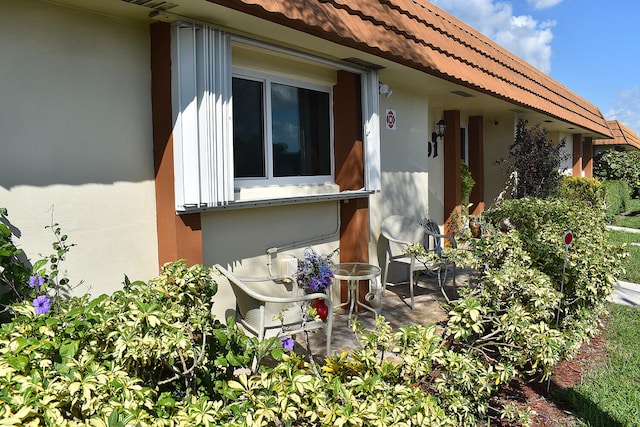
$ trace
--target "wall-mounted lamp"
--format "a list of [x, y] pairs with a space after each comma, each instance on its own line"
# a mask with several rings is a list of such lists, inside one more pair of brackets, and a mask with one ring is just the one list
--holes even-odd
[[446, 129], [446, 124], [443, 118], [437, 122], [436, 127], [436, 131], [433, 132], [431, 136], [431, 140], [428, 145], [428, 157], [431, 157], [432, 153], [432, 142], [433, 144], [433, 156], [434, 158], [438, 156], [438, 151], [437, 146], [438, 138], [442, 138], [444, 136]]
[[387, 98], [390, 97], [393, 92], [393, 91], [389, 89], [389, 86], [381, 82], [379, 82], [379, 93]]

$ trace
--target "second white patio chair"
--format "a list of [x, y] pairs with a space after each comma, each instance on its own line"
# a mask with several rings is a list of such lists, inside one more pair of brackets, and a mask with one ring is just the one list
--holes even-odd
[[386, 288], [389, 270], [392, 263], [398, 263], [403, 265], [408, 268], [410, 296], [411, 300], [411, 308], [415, 308], [414, 293], [414, 285], [416, 273], [420, 271], [426, 270], [426, 266], [412, 255], [407, 255], [403, 251], [412, 244], [418, 242], [424, 245], [425, 241], [425, 230], [416, 220], [399, 215], [395, 215], [387, 218], [383, 221], [381, 231], [382, 236], [387, 240], [386, 245], [386, 259], [383, 277], [383, 287]]
[[[414, 287], [416, 283], [416, 274], [421, 271], [430, 271], [438, 273], [439, 285], [442, 290], [442, 283], [440, 283], [440, 270], [446, 263], [427, 264], [404, 252], [409, 246], [415, 243], [422, 244], [427, 250], [436, 251], [437, 255], [441, 254], [440, 242], [442, 238], [450, 238], [450, 236], [442, 235], [433, 228], [433, 222], [429, 223], [398, 215], [387, 217], [382, 223], [381, 234], [387, 240], [385, 265], [383, 277], [383, 286], [386, 287], [390, 265], [397, 262], [408, 268], [411, 309], [415, 308]], [[454, 283], [455, 281], [455, 270], [454, 272]]]
[[[302, 294], [298, 292], [296, 281], [286, 276], [256, 278], [238, 277], [219, 265], [214, 266], [223, 275], [215, 280], [227, 280], [231, 286], [236, 298], [236, 320], [249, 332], [255, 335], [260, 340], [279, 335], [294, 335], [300, 333], [324, 329], [326, 337], [326, 354], [330, 356], [331, 348], [331, 339], [333, 320], [333, 306], [330, 297], [323, 293]], [[327, 322], [317, 321], [304, 321], [303, 303], [313, 301], [319, 299], [324, 300], [328, 308]], [[285, 320], [273, 319], [281, 312]]]

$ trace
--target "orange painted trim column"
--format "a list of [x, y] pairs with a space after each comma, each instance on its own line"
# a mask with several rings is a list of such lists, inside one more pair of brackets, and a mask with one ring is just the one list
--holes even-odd
[[586, 137], [583, 146], [583, 164], [584, 176], [588, 178], [593, 178], [593, 139], [590, 137]]
[[582, 176], [582, 134], [573, 134], [573, 142], [572, 149], [573, 153], [572, 160], [573, 160], [572, 167], [572, 176]]
[[[337, 71], [337, 83], [334, 87], [334, 149], [336, 182], [339, 186], [341, 191], [348, 190], [356, 190], [364, 187], [364, 160], [361, 109], [361, 95], [360, 76], [344, 71]], [[340, 216], [341, 220], [340, 239], [340, 262], [369, 262], [369, 198], [362, 198], [340, 201]], [[366, 282], [360, 282], [360, 295], [362, 302], [364, 296], [368, 291]], [[341, 300], [346, 301], [348, 292], [346, 283], [343, 282], [341, 288]]]
[[480, 215], [484, 210], [485, 205], [484, 198], [484, 154], [483, 125], [484, 121], [482, 116], [473, 116], [469, 118], [468, 130], [469, 132], [468, 139], [469, 169], [474, 180], [475, 184], [469, 196], [469, 201], [472, 205], [469, 212], [473, 215]]
[[459, 218], [461, 206], [461, 143], [460, 120], [460, 112], [456, 110], [444, 111], [444, 120], [446, 124], [446, 129], [443, 143], [444, 153], [444, 198], [445, 233], [451, 235], [455, 229], [459, 228], [455, 223]]
[[175, 207], [173, 139], [172, 133], [173, 123], [171, 96], [171, 31], [170, 24], [164, 23], [151, 24], [151, 55], [152, 89], [153, 151], [154, 156], [157, 234], [158, 242], [158, 259], [159, 265], [182, 258], [186, 259], [189, 265], [203, 263], [201, 221], [200, 214], [177, 215]]

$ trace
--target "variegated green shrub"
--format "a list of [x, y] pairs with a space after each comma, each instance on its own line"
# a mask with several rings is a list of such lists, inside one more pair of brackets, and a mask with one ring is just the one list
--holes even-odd
[[[518, 374], [546, 378], [561, 359], [568, 357], [596, 330], [598, 318], [620, 270], [621, 249], [607, 245], [602, 213], [561, 200], [522, 199], [505, 202], [497, 209], [487, 213], [483, 221], [487, 233], [473, 243], [473, 252], [445, 249], [448, 259], [475, 267], [477, 275], [469, 287], [460, 289], [461, 297], [451, 303], [446, 327], [410, 325], [394, 331], [380, 315], [374, 332], [355, 328], [360, 344], [357, 349], [326, 358], [320, 369], [294, 353], [283, 353], [275, 338], [261, 343], [239, 331], [231, 317], [224, 326], [210, 314], [217, 290], [215, 270], [179, 261], [165, 265], [160, 275], [148, 282], [125, 282], [124, 290], [90, 300], [88, 296], [56, 301], [51, 310], [44, 311], [28, 299], [11, 306], [13, 320], [0, 325], [0, 426], [380, 426], [473, 426], [501, 417], [517, 425], [526, 425], [529, 413], [510, 406], [495, 408], [493, 397]], [[271, 355], [270, 363], [251, 370], [252, 360]], [[567, 250], [561, 237], [570, 229], [576, 238]]]
[[[474, 267], [479, 272], [471, 286], [461, 291], [463, 297], [452, 305], [448, 327], [455, 346], [481, 353], [489, 363], [500, 362], [511, 366], [521, 374], [547, 379], [556, 364], [575, 353], [584, 341], [590, 338], [597, 329], [599, 318], [605, 311], [605, 304], [621, 271], [620, 260], [624, 255], [622, 248], [607, 244], [605, 224], [601, 206], [590, 207], [567, 200], [526, 198], [507, 201], [494, 210], [485, 213], [486, 236], [476, 242]], [[563, 239], [564, 232], [573, 232], [573, 242], [568, 247]]]
[[[38, 313], [30, 301], [13, 305], [14, 321], [2, 325], [0, 332], [0, 411], [0, 425], [173, 425], [175, 419], [185, 420], [181, 425], [195, 425], [203, 417], [211, 417], [214, 409], [224, 406], [224, 394], [228, 392], [227, 384], [235, 369], [248, 366], [259, 344], [234, 328], [233, 321], [226, 327], [212, 317], [211, 308], [217, 288], [213, 270], [199, 265], [187, 267], [184, 260], [164, 265], [161, 275], [148, 282], [126, 282], [124, 289], [111, 296], [104, 295], [90, 301], [88, 296], [58, 301], [59, 306], [47, 313]], [[212, 399], [220, 401], [211, 407], [204, 403]], [[204, 404], [206, 415], [197, 415]]]

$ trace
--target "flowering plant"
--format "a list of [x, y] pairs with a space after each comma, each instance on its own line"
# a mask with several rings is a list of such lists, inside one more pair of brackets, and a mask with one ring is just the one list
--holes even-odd
[[35, 314], [41, 315], [48, 314], [54, 307], [54, 302], [58, 302], [62, 291], [68, 291], [72, 288], [68, 287], [69, 278], [59, 278], [60, 267], [71, 247], [76, 245], [67, 242], [67, 235], [62, 234], [59, 224], [53, 222], [53, 217], [51, 225], [45, 227], [53, 232], [55, 239], [52, 245], [54, 253], [29, 265], [29, 260], [25, 253], [12, 242], [13, 233], [9, 225], [7, 208], [0, 208], [0, 286], [5, 286], [11, 292], [5, 292], [0, 298], [0, 324], [9, 321], [12, 311], [12, 304], [30, 300]]
[[335, 254], [335, 251], [329, 255], [321, 255], [309, 248], [304, 251], [304, 259], [298, 260], [298, 267], [296, 277], [299, 285], [312, 292], [323, 292], [330, 288], [334, 274], [332, 270], [333, 263], [330, 258]]

